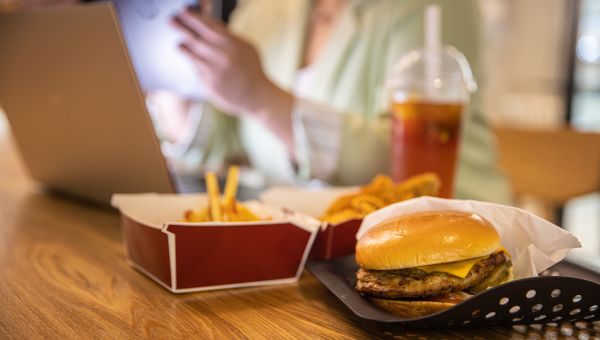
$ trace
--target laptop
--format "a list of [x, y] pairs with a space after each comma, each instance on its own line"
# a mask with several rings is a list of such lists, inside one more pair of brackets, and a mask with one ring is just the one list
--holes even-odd
[[178, 180], [172, 176], [160, 149], [151, 120], [146, 110], [145, 100], [137, 80], [119, 27], [115, 10], [111, 2], [76, 6], [54, 6], [0, 15], [0, 102], [7, 117], [22, 158], [32, 178], [44, 184], [48, 188], [97, 202], [108, 204], [113, 193], [197, 191], [188, 183], [185, 188], [177, 185]]

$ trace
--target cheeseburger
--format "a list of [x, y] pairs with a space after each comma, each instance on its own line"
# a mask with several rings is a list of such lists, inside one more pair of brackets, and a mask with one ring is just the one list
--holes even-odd
[[473, 294], [502, 283], [512, 278], [512, 268], [509, 255], [500, 245], [499, 234], [491, 223], [475, 213], [459, 211], [432, 211], [404, 215], [384, 221], [366, 232], [356, 244], [356, 261], [360, 267], [356, 275], [356, 289], [362, 294], [370, 298], [374, 303], [392, 313], [402, 317], [417, 317], [433, 313], [450, 307]]

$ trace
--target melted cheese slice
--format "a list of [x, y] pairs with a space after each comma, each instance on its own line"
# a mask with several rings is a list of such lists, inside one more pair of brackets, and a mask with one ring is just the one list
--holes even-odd
[[416, 267], [428, 273], [435, 272], [442, 272], [446, 273], [462, 278], [466, 278], [472, 267], [479, 261], [488, 257], [486, 256], [481, 257], [460, 261], [438, 264]]
[[[474, 265], [479, 261], [490, 256], [484, 256], [471, 259], [460, 261], [445, 263], [424, 266], [416, 267], [428, 273], [435, 272], [442, 272], [446, 273], [462, 278], [466, 278], [466, 277]], [[497, 252], [501, 251], [508, 255], [508, 252], [502, 246]]]

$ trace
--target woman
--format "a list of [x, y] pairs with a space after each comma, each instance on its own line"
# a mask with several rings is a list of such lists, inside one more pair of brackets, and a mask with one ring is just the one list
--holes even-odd
[[[292, 183], [299, 179], [317, 178], [340, 184], [363, 184], [376, 174], [388, 172], [390, 149], [389, 117], [384, 116], [389, 106], [384, 86], [393, 64], [403, 54], [422, 45], [423, 9], [429, 2], [420, 0], [287, 0], [252, 0], [241, 4], [234, 14], [229, 30], [221, 23], [191, 11], [184, 11], [174, 23], [186, 35], [181, 48], [193, 61], [206, 86], [212, 103], [230, 117], [223, 116], [218, 110], [213, 110], [213, 116], [220, 129], [213, 129], [211, 153], [225, 155], [242, 145], [250, 163], [275, 183]], [[478, 98], [474, 97], [466, 124], [456, 186], [458, 197], [504, 202], [510, 200], [505, 182], [496, 169], [490, 133], [478, 108]], [[455, 46], [464, 53], [478, 76], [478, 12], [474, 1], [454, 0], [442, 2], [444, 42]]]

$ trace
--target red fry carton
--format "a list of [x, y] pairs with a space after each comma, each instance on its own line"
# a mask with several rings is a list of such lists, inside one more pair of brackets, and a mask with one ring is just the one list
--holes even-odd
[[[356, 187], [349, 187], [327, 188], [317, 190], [313, 190], [295, 187], [274, 187], [264, 192], [259, 199], [266, 204], [277, 206], [282, 206], [317, 219], [320, 217], [334, 200], [343, 195], [357, 192], [360, 189]], [[334, 258], [348, 255], [354, 253], [356, 242], [356, 234], [363, 219], [353, 219], [336, 224], [332, 224], [325, 222], [321, 223], [317, 237], [308, 258], [317, 260]]]
[[271, 207], [259, 202], [246, 202], [246, 206], [261, 217], [271, 217], [269, 221], [247, 222], [216, 222], [196, 223], [182, 222], [185, 210], [196, 210], [208, 204], [205, 194], [186, 195], [166, 194], [115, 194], [112, 199], [112, 205], [120, 210], [123, 236], [129, 264], [174, 293], [183, 293], [197, 291], [296, 282], [301, 274], [310, 249], [319, 229], [319, 222], [313, 218], [285, 209]]

